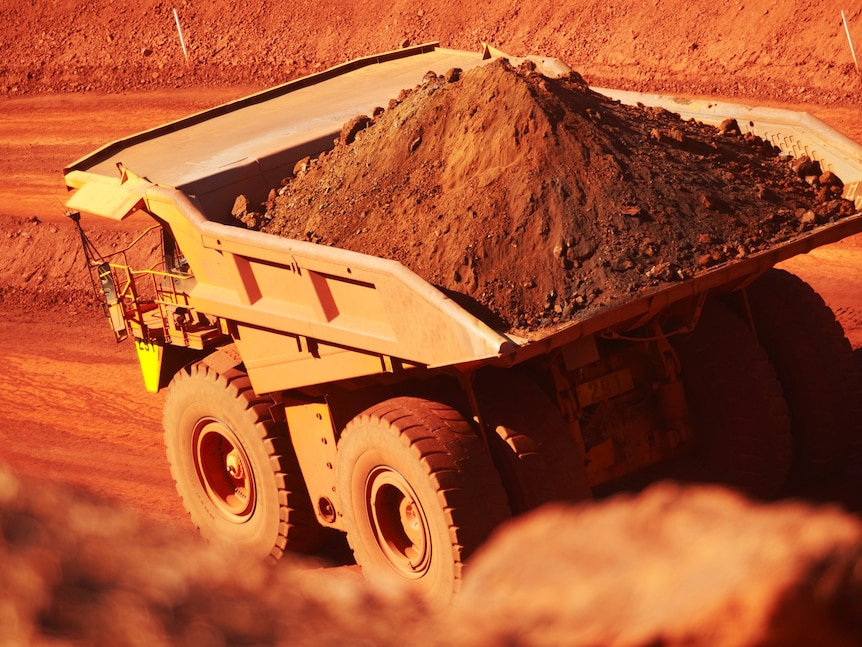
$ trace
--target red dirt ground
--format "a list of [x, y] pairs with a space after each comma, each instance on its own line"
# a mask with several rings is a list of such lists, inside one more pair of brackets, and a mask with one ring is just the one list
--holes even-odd
[[[17, 472], [83, 488], [130, 506], [157, 521], [189, 527], [168, 473], [160, 437], [161, 396], [145, 393], [131, 345], [114, 345], [105, 320], [82, 304], [81, 290], [88, 285], [71, 224], [62, 217], [62, 167], [108, 141], [345, 60], [411, 43], [438, 40], [445, 46], [475, 49], [483, 39], [514, 55], [537, 53], [560, 57], [594, 84], [630, 89], [710, 95], [809, 111], [858, 141], [862, 141], [862, 77], [855, 68], [836, 3], [802, 4], [755, 0], [725, 4], [695, 0], [614, 1], [524, 5], [510, 0], [453, 5], [432, 0], [419, 7], [409, 2], [251, 2], [176, 3], [190, 51], [190, 64], [183, 60], [170, 3], [148, 0], [131, 5], [113, 0], [82, 2], [58, 1], [8, 3], [0, 9], [0, 172], [6, 180], [0, 187], [0, 300], [3, 309], [0, 426], [4, 460]], [[862, 344], [862, 241], [858, 236], [784, 263], [812, 284], [834, 310], [856, 349]], [[106, 245], [120, 244], [140, 223], [120, 224], [120, 234], [91, 221], [88, 228]], [[845, 11], [858, 50], [862, 50], [862, 6]]]

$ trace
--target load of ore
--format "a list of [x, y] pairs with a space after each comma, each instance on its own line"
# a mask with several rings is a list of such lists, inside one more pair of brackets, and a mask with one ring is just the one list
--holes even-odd
[[854, 203], [841, 198], [842, 182], [810, 160], [788, 160], [772, 145], [752, 135], [743, 135], [732, 120], [717, 129], [660, 109], [623, 105], [592, 91], [576, 72], [555, 80], [538, 74], [528, 61], [516, 68], [502, 59], [463, 73], [453, 69], [442, 77], [429, 72], [422, 84], [391, 101], [389, 107], [346, 124], [334, 148], [314, 160], [303, 160], [279, 190], [271, 192], [262, 215], [235, 209], [235, 214], [271, 233], [397, 260], [429, 282], [496, 315], [499, 328], [527, 331], [587, 317], [598, 309], [631, 300], [643, 292], [697, 275], [716, 265], [763, 250], [815, 226], [854, 213]]

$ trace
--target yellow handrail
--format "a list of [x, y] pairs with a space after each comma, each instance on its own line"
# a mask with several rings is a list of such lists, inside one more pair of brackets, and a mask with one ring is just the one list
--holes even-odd
[[[128, 245], [124, 248], [107, 254], [105, 257], [98, 259], [88, 258], [91, 267], [96, 267], [104, 263], [106, 259], [122, 254], [123, 255], [143, 239], [147, 234], [156, 229], [160, 229], [162, 225], [154, 225], [149, 227], [142, 232]], [[114, 264], [109, 264], [114, 268]]]

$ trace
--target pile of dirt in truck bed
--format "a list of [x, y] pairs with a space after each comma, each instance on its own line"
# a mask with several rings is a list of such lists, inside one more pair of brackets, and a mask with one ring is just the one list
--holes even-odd
[[494, 313], [505, 329], [530, 330], [585, 317], [597, 309], [625, 302], [651, 288], [686, 279], [727, 261], [753, 254], [812, 227], [854, 212], [853, 203], [840, 198], [841, 181], [807, 160], [786, 160], [774, 147], [754, 136], [743, 136], [734, 122], [717, 128], [686, 120], [664, 110], [620, 105], [590, 90], [576, 72], [556, 80], [540, 75], [528, 61], [516, 67], [503, 59], [464, 73], [428, 74], [423, 84], [391, 101], [389, 107], [347, 123], [333, 150], [297, 165], [295, 176], [271, 193], [261, 218], [249, 213], [240, 200], [233, 211], [247, 223], [273, 233], [397, 260], [439, 288], [465, 295]]

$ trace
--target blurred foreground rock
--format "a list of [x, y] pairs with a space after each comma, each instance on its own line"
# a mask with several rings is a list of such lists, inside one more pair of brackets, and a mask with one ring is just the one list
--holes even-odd
[[836, 509], [792, 503], [760, 505], [718, 488], [685, 488], [662, 483], [633, 498], [624, 498], [587, 508], [548, 507], [520, 520], [517, 525], [496, 534], [474, 558], [457, 611], [464, 624], [470, 619], [470, 629], [458, 634], [458, 644], [666, 646], [679, 645], [741, 646], [792, 645], [862, 645], [862, 523]]
[[422, 604], [401, 597], [397, 602], [367, 585], [358, 574], [344, 570], [323, 572], [311, 561], [282, 560], [275, 568], [229, 557], [227, 551], [169, 527], [158, 526], [128, 511], [39, 482], [24, 482], [0, 466], [0, 646], [49, 645], [75, 645], [101, 647], [146, 646], [215, 647], [241, 645], [398, 645], [423, 618]]
[[463, 591], [451, 607], [440, 608], [399, 591], [383, 591], [363, 581], [352, 569], [320, 569], [314, 562], [285, 559], [273, 568], [232, 558], [218, 547], [168, 527], [157, 526], [125, 510], [40, 482], [26, 482], [0, 467], [0, 627], [0, 645], [189, 646], [278, 645], [472, 646], [513, 645], [854, 645], [862, 642], [862, 524], [837, 510], [793, 504], [757, 505], [718, 489], [657, 485], [641, 495], [584, 507], [548, 507], [501, 528], [472, 562]]

